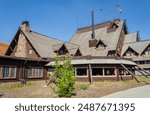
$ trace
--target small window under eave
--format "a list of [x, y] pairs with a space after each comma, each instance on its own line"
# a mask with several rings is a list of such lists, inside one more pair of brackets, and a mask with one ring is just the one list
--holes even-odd
[[67, 55], [65, 54], [69, 53], [66, 47], [64, 46], [66, 45], [62, 45], [62, 46], [58, 51], [54, 51], [59, 54], [57, 55]]
[[105, 45], [100, 39], [96, 46], [96, 49], [105, 49], [107, 45]]
[[139, 54], [134, 50], [130, 47], [126, 50], [126, 51], [123, 56], [138, 56]]
[[75, 54], [74, 56], [82, 56], [82, 55], [79, 49], [78, 49]]

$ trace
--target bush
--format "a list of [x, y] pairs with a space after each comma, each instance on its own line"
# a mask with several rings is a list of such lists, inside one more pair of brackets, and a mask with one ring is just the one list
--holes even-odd
[[88, 89], [88, 85], [86, 84], [82, 84], [78, 87], [82, 90], [84, 90]]

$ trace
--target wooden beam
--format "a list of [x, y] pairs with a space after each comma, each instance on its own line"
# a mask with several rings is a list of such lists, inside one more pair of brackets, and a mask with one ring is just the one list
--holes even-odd
[[148, 78], [144, 73], [139, 70], [140, 69], [135, 68], [135, 70], [136, 70], [146, 77]]
[[150, 74], [145, 70], [137, 65], [136, 67], [137, 67], [141, 70], [145, 72], [145, 73], [149, 75], [147, 76], [150, 76]]
[[115, 68], [115, 74], [117, 78], [117, 81], [119, 81], [119, 68], [117, 68], [119, 67]]
[[129, 70], [127, 70], [129, 69], [124, 66], [126, 65], [121, 64], [121, 65], [125, 70], [129, 72], [130, 76], [131, 74], [133, 78], [139, 83], [139, 82], [134, 74]]
[[93, 83], [92, 75], [92, 71], [91, 64], [89, 64], [88, 66], [89, 72], [89, 77], [91, 86]]

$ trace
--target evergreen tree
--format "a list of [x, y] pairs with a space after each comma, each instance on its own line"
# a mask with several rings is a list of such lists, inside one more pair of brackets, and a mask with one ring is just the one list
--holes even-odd
[[75, 74], [73, 66], [71, 64], [71, 57], [69, 56], [66, 57], [62, 65], [60, 64], [60, 60], [58, 56], [58, 54], [55, 58], [55, 66], [54, 64], [55, 69], [54, 73], [56, 77], [55, 82], [58, 89], [58, 91], [57, 92], [59, 97], [71, 97], [73, 92], [75, 89]]

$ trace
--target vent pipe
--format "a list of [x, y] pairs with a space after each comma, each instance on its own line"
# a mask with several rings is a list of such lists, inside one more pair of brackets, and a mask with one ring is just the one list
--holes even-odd
[[94, 10], [91, 11], [92, 23], [92, 33], [91, 36], [93, 40], [95, 38], [95, 36], [94, 23]]

